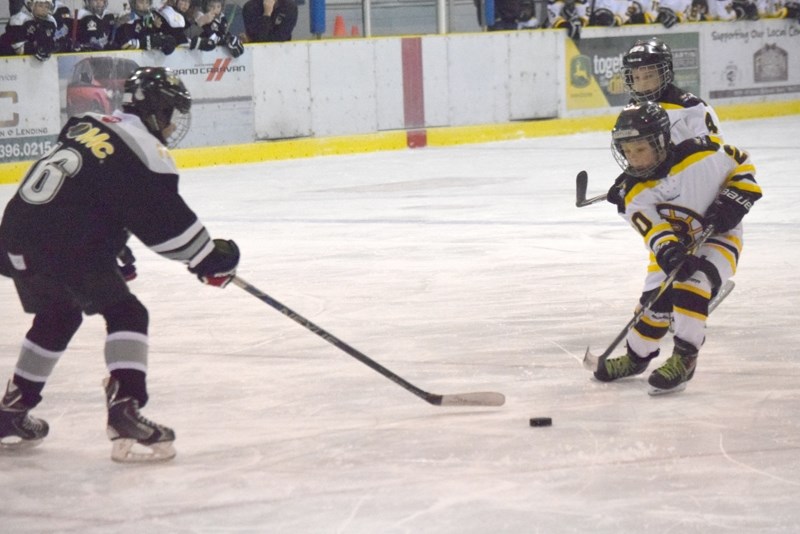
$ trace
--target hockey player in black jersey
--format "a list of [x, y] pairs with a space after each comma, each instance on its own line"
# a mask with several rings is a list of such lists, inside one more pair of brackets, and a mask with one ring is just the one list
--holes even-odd
[[184, 19], [178, 14], [173, 12], [174, 17], [167, 18], [158, 11], [152, 8], [152, 0], [132, 0], [130, 13], [119, 22], [114, 35], [113, 48], [119, 49], [159, 50], [166, 55], [171, 54], [177, 46], [187, 42], [184, 27]]
[[53, 0], [32, 0], [26, 3], [26, 7], [11, 17], [7, 25], [5, 34], [0, 35], [0, 55], [32, 55], [42, 62], [50, 58], [51, 54], [57, 51], [56, 35], [57, 23], [52, 13], [54, 6]]
[[201, 29], [200, 34], [190, 39], [189, 48], [205, 51], [210, 51], [215, 49], [219, 45], [223, 44], [227, 47], [234, 58], [238, 57], [243, 54], [244, 48], [240, 40], [234, 35], [229, 32], [227, 19], [223, 11], [224, 5], [224, 0], [206, 0], [204, 3], [204, 13], [198, 16], [196, 20]]
[[34, 314], [33, 325], [26, 334], [14, 372], [0, 405], [0, 447], [36, 446], [48, 433], [48, 423], [28, 414], [41, 400], [45, 383], [79, 327], [84, 313], [101, 315], [106, 321], [105, 363], [110, 376], [104, 380], [108, 411], [107, 432], [113, 444], [112, 459], [122, 462], [164, 460], [174, 457], [174, 430], [144, 418], [139, 411], [148, 401], [146, 378], [148, 366], [148, 311], [129, 290], [116, 261], [130, 233], [162, 256], [185, 263], [203, 283], [223, 287], [231, 280], [239, 261], [239, 249], [233, 241], [210, 238], [207, 229], [178, 193], [178, 171], [166, 147], [174, 146], [186, 132], [192, 99], [181, 81], [166, 68], [138, 68], [125, 83], [122, 112], [106, 115], [91, 113], [71, 117], [61, 131], [56, 146], [32, 166], [6, 207], [0, 228], [0, 272], [12, 276], [24, 311]]
[[[676, 146], [671, 141], [669, 116], [657, 102], [629, 104], [620, 114], [612, 132], [612, 145], [614, 156], [624, 171], [621, 186], [620, 214], [643, 238], [650, 255], [641, 303], [661, 287], [670, 273], [677, 272], [675, 280], [626, 335], [627, 354], [614, 358], [600, 358], [595, 376], [598, 380], [609, 381], [640, 374], [645, 371], [650, 361], [659, 355], [659, 343], [669, 329], [671, 314], [674, 318], [674, 350], [671, 357], [648, 377], [653, 394], [682, 390], [694, 374], [699, 351], [705, 340], [705, 327], [711, 295], [735, 273], [743, 243], [742, 219], [763, 193], [755, 180], [755, 168], [746, 153], [732, 146], [720, 144], [708, 137], [690, 139]], [[713, 233], [693, 256], [687, 252], [697, 238], [707, 226], [713, 226]]]
[[111, 39], [116, 19], [115, 15], [107, 10], [108, 0], [84, 0], [84, 8], [79, 11], [77, 16], [76, 49], [80, 51], [97, 51], [111, 48]]

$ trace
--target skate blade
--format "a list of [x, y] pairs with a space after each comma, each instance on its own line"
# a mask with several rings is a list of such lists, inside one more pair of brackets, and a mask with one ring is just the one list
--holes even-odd
[[673, 388], [668, 389], [664, 389], [651, 386], [648, 392], [649, 396], [657, 396], [680, 392], [686, 389], [687, 382], [683, 382], [677, 386]]
[[41, 444], [43, 440], [42, 438], [29, 440], [23, 439], [15, 436], [11, 439], [6, 439], [6, 441], [0, 440], [0, 450], [7, 451], [15, 451], [24, 450], [36, 447]]
[[111, 459], [116, 462], [121, 463], [143, 463], [162, 462], [170, 460], [176, 456], [176, 452], [172, 441], [164, 442], [158, 442], [150, 445], [138, 443], [136, 440], [123, 438], [112, 441], [112, 448]]

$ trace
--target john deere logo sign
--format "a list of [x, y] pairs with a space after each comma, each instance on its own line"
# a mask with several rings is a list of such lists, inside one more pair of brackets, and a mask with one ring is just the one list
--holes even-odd
[[582, 88], [586, 88], [591, 83], [592, 69], [590, 58], [584, 55], [580, 55], [573, 58], [570, 64], [570, 82], [573, 87], [581, 89]]

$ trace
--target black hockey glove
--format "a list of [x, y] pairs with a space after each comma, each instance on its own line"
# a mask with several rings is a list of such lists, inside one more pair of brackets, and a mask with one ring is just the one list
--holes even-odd
[[118, 268], [124, 279], [128, 282], [132, 281], [137, 277], [137, 273], [135, 265], [135, 259], [130, 248], [128, 246], [124, 246], [121, 252], [117, 256]]
[[734, 0], [731, 5], [736, 17], [736, 20], [759, 20], [758, 8], [755, 4], [747, 0]]
[[675, 278], [678, 281], [685, 281], [698, 269], [700, 259], [693, 255], [689, 255], [686, 247], [678, 241], [670, 241], [660, 247], [656, 255], [656, 261], [664, 273], [668, 275], [678, 268], [679, 268]]
[[192, 50], [198, 49], [204, 51], [212, 51], [217, 47], [216, 42], [212, 39], [205, 37], [198, 36], [191, 39], [188, 47]]
[[576, 16], [570, 19], [569, 19], [567, 28], [569, 37], [575, 42], [579, 41], [581, 36], [582, 22], [579, 17]]
[[670, 28], [679, 22], [678, 17], [675, 12], [668, 8], [660, 8], [655, 22], [662, 23], [665, 28]]
[[749, 211], [753, 204], [757, 199], [746, 192], [726, 187], [718, 196], [707, 210], [704, 219], [705, 226], [713, 225], [716, 233], [725, 233], [735, 228]]
[[214, 239], [214, 250], [195, 267], [188, 270], [197, 275], [199, 280], [206, 284], [218, 287], [225, 287], [235, 275], [240, 258], [239, 248], [232, 240]]
[[608, 202], [616, 206], [619, 213], [624, 213], [625, 209], [624, 200], [626, 174], [621, 174], [615, 181], [613, 185], [609, 189], [606, 198]]
[[145, 37], [144, 44], [144, 50], [161, 50], [165, 55], [169, 55], [176, 49], [176, 41], [171, 35], [163, 34], [153, 34]]
[[228, 33], [225, 37], [225, 43], [231, 53], [232, 57], [236, 58], [242, 55], [244, 51], [243, 45], [238, 37], [232, 34]]
[[784, 6], [786, 10], [786, 14], [785, 18], [790, 19], [794, 19], [800, 22], [800, 2], [786, 2]]
[[37, 46], [35, 50], [34, 57], [38, 60], [43, 62], [50, 58], [51, 54], [50, 50], [46, 47]]
[[34, 39], [34, 55], [37, 60], [42, 61], [49, 59], [56, 46], [52, 29], [42, 24], [36, 28]]

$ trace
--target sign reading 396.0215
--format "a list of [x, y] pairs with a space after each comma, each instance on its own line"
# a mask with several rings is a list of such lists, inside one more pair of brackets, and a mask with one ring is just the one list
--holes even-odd
[[48, 152], [52, 147], [54, 143], [50, 140], [44, 140], [26, 141], [16, 139], [10, 140], [0, 140], [0, 160], [18, 160], [37, 159]]

